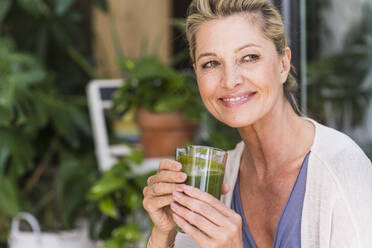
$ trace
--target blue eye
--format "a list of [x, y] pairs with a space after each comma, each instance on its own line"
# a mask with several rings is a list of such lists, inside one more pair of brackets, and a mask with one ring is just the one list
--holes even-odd
[[203, 70], [205, 68], [212, 68], [218, 66], [220, 63], [216, 61], [210, 61], [202, 65]]
[[242, 60], [244, 61], [242, 62], [254, 62], [258, 60], [259, 58], [259, 56], [254, 54], [249, 54], [251, 55], [244, 56]]

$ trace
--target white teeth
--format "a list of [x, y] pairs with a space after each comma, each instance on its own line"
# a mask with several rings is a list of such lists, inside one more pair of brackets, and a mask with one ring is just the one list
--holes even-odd
[[226, 102], [231, 102], [238, 101], [242, 99], [247, 98], [247, 96], [240, 96], [242, 97], [230, 98], [223, 98], [222, 100]]

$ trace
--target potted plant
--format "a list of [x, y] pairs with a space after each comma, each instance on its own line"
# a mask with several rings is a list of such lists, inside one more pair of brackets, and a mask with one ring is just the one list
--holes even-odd
[[[11, 220], [19, 216], [19, 212], [29, 212], [37, 219], [41, 228], [41, 236], [57, 236], [61, 233], [76, 231], [81, 219], [92, 216], [92, 204], [84, 197], [98, 175], [85, 95], [85, 83], [94, 76], [92, 68], [85, 58], [90, 56], [90, 43], [91, 37], [80, 29], [89, 21], [90, 6], [94, 3], [74, 0], [68, 1], [61, 0], [55, 1], [37, 0], [39, 1], [3, 0], [0, 5], [0, 162], [0, 248], [8, 241], [13, 242], [15, 238], [29, 234], [27, 225], [22, 222], [16, 234], [9, 240]], [[106, 0], [92, 1], [103, 9], [107, 9]]]
[[[10, 220], [17, 217], [20, 212], [28, 212], [35, 216], [42, 228], [40, 235], [42, 242], [45, 236], [57, 237], [60, 232], [68, 230], [76, 231], [77, 224], [82, 217], [88, 215], [89, 202], [83, 197], [89, 189], [98, 174], [93, 152], [84, 142], [90, 139], [90, 134], [88, 117], [79, 98], [69, 98], [56, 92], [46, 71], [36, 58], [31, 55], [17, 51], [11, 39], [0, 39], [0, 141], [0, 232], [2, 241], [7, 241], [9, 233]], [[25, 230], [21, 224], [20, 230], [14, 229], [9, 239], [9, 244], [11, 248], [16, 246], [24, 237], [32, 235], [31, 239], [38, 238]], [[85, 243], [92, 245], [86, 235]], [[38, 242], [38, 247], [44, 247], [43, 244]]]
[[141, 144], [143, 145], [146, 157], [153, 157], [172, 156], [176, 147], [184, 145], [185, 142], [192, 140], [192, 135], [201, 117], [203, 110], [199, 93], [194, 79], [188, 74], [179, 72], [161, 62], [157, 57], [151, 56], [146, 56], [138, 60], [120, 59], [120, 64], [123, 70], [124, 84], [116, 93], [114, 97], [114, 103], [116, 111], [122, 113], [136, 107], [136, 120], [140, 129], [141, 137]]
[[131, 154], [123, 157], [114, 165], [108, 170], [102, 173], [91, 188], [87, 196], [89, 200], [95, 203], [101, 214], [95, 216], [95, 221], [91, 223], [94, 230], [93, 235], [97, 240], [101, 240], [102, 248], [138, 247], [137, 245], [145, 242], [146, 236], [145, 234], [150, 232], [150, 222], [142, 206], [142, 191], [146, 184], [149, 173], [139, 175], [132, 172], [133, 167], [141, 164], [143, 160], [143, 151], [133, 148]]

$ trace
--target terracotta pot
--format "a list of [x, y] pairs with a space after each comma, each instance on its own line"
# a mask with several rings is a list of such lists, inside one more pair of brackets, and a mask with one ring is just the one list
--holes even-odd
[[140, 129], [141, 143], [144, 149], [145, 155], [147, 157], [173, 157], [175, 153], [175, 149], [178, 147], [182, 147], [186, 142], [191, 142], [195, 130], [197, 125], [186, 120], [183, 114], [179, 112], [165, 113], [152, 113], [142, 108], [138, 108], [136, 117], [138, 125]]

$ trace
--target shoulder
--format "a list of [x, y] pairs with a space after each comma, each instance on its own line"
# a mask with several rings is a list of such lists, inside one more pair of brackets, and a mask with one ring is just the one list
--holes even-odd
[[323, 125], [311, 120], [315, 126], [316, 129], [314, 141], [311, 151], [316, 156], [330, 167], [330, 169], [335, 170], [340, 167], [347, 167], [351, 169], [357, 169], [370, 171], [372, 174], [372, 169], [371, 162], [359, 146], [349, 137], [345, 134], [334, 129]]
[[309, 160], [313, 165], [311, 166], [319, 166], [323, 171], [328, 170], [334, 178], [343, 187], [350, 187], [353, 185], [357, 186], [357, 185], [362, 184], [368, 188], [365, 188], [372, 191], [372, 165], [370, 160], [358, 145], [348, 136], [332, 128], [327, 127], [312, 120], [316, 128], [314, 142], [311, 149], [311, 156]]
[[[356, 143], [348, 136], [336, 130], [320, 124], [312, 120], [316, 128], [316, 132], [309, 160], [309, 175], [310, 173], [309, 189], [311, 185], [320, 190], [319, 194], [325, 194], [326, 190], [329, 194], [325, 201], [330, 201], [330, 199], [338, 199], [344, 203], [343, 214], [349, 212], [351, 218], [356, 225], [362, 241], [364, 243], [372, 241], [369, 234], [372, 232], [372, 214], [370, 207], [372, 204], [372, 165], [370, 160]], [[329, 205], [334, 207], [337, 203]]]

